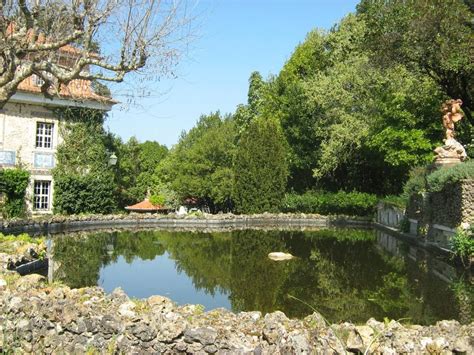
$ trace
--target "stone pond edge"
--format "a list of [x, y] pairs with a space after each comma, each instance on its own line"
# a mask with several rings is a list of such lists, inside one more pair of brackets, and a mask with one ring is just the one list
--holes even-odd
[[5, 234], [12, 233], [57, 233], [71, 231], [111, 228], [157, 228], [212, 229], [266, 227], [270, 228], [313, 227], [326, 227], [339, 225], [368, 227], [372, 226], [373, 218], [368, 218], [345, 216], [325, 216], [317, 214], [276, 214], [264, 213], [251, 215], [217, 214], [218, 215], [205, 214], [197, 216], [191, 215], [181, 217], [174, 215], [131, 214], [101, 215], [44, 216], [27, 219], [9, 220], [0, 220], [0, 232]]

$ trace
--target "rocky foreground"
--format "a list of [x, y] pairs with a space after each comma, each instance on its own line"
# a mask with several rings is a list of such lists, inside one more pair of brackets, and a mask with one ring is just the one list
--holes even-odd
[[244, 312], [237, 314], [221, 309], [204, 312], [200, 305], [177, 306], [166, 297], [154, 296], [144, 300], [130, 300], [120, 288], [109, 294], [97, 287], [78, 289], [46, 284], [42, 276], [30, 275], [19, 278], [7, 273], [2, 276], [4, 281], [0, 291], [0, 352], [19, 351], [23, 353], [83, 353], [89, 351], [103, 353], [203, 353], [234, 354], [318, 353], [327, 354], [351, 352], [394, 354], [399, 353], [474, 353], [474, 324], [462, 325], [455, 321], [442, 321], [433, 326], [404, 326], [394, 320], [387, 324], [371, 319], [366, 324], [357, 326], [349, 323], [328, 326], [320, 315], [315, 313], [302, 320], [288, 319], [281, 311], [264, 315], [259, 312]]

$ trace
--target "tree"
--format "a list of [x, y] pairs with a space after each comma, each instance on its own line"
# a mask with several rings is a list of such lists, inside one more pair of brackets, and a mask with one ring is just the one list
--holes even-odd
[[118, 172], [120, 176], [121, 201], [121, 205], [127, 205], [142, 200], [146, 196], [148, 191], [153, 192], [154, 183], [153, 178], [154, 172], [159, 163], [167, 155], [168, 149], [164, 146], [154, 141], [147, 141], [143, 143], [139, 143], [135, 137], [131, 137], [127, 143], [119, 145], [118, 154]]
[[288, 188], [300, 192], [313, 188], [333, 190], [355, 190], [382, 194], [399, 192], [409, 170], [412, 166], [424, 163], [431, 159], [433, 145], [441, 140], [441, 126], [437, 120], [439, 107], [444, 98], [433, 79], [418, 71], [408, 70], [406, 66], [396, 63], [383, 67], [375, 65], [370, 54], [364, 46], [365, 34], [368, 30], [361, 16], [349, 15], [327, 33], [314, 31], [309, 34], [304, 42], [297, 47], [271, 87], [276, 93], [276, 101], [270, 94], [274, 108], [274, 115], [280, 117], [282, 128], [290, 148], [290, 174]]
[[419, 71], [431, 77], [449, 97], [462, 99], [464, 103], [463, 108], [471, 125], [474, 125], [474, 118], [472, 114], [474, 107], [474, 28], [472, 20], [474, 12], [472, 1], [454, 0], [430, 1], [402, 1], [362, 0], [357, 9], [358, 13], [366, 23], [368, 29], [365, 39], [366, 48], [373, 52], [372, 59], [380, 65], [385, 66], [397, 63], [405, 65], [412, 70]]
[[0, 109], [14, 95], [22, 81], [34, 74], [43, 79], [42, 92], [47, 96], [74, 80], [94, 80], [114, 82], [121, 82], [127, 73], [142, 72], [148, 68], [153, 75], [164, 75], [170, 73], [179, 56], [180, 46], [188, 36], [190, 29], [190, 18], [187, 13], [186, 1], [118, 0], [14, 0], [0, 2]]
[[276, 99], [273, 103], [274, 115], [278, 112], [285, 137], [289, 145], [289, 173], [288, 188], [301, 192], [314, 186], [315, 180], [312, 173], [312, 169], [318, 159], [318, 153], [317, 144], [319, 131], [318, 127], [319, 123], [315, 118], [319, 107], [309, 106], [303, 83], [316, 74], [326, 69], [328, 65], [328, 53], [325, 41], [326, 34], [320, 31], [312, 31], [307, 36], [305, 40], [296, 47], [290, 58], [284, 66], [271, 88], [275, 91]]
[[287, 152], [285, 139], [278, 121], [270, 118], [256, 117], [250, 124], [247, 130], [243, 133], [237, 149], [234, 166], [235, 184], [235, 204], [238, 212], [243, 213], [273, 212], [278, 211], [285, 192], [288, 170], [286, 158]]
[[233, 173], [231, 169], [235, 148], [236, 129], [234, 120], [229, 116], [223, 117], [217, 112], [201, 116], [195, 127], [188, 132], [183, 134], [176, 146], [171, 149], [167, 157], [161, 161], [156, 172], [156, 178], [157, 182], [168, 184], [170, 189], [176, 191], [181, 200], [191, 197], [200, 199], [202, 203], [208, 205], [213, 212], [220, 210], [230, 210], [232, 206], [233, 178]]
[[252, 119], [261, 114], [264, 108], [263, 105], [268, 102], [267, 92], [268, 94], [268, 84], [263, 79], [261, 74], [257, 71], [251, 73], [249, 80], [249, 84], [247, 104], [245, 105], [239, 104], [234, 115], [234, 119], [238, 128], [238, 135], [237, 139], [239, 139], [241, 134], [247, 129]]

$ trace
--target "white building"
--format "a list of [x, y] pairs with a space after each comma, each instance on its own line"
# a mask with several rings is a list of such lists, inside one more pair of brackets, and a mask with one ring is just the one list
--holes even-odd
[[67, 106], [92, 108], [106, 111], [110, 110], [114, 102], [98, 95], [92, 91], [90, 82], [83, 80], [75, 80], [66, 87], [62, 87], [59, 94], [52, 99], [45, 98], [39, 91], [43, 81], [34, 75], [21, 84], [18, 91], [0, 111], [0, 169], [21, 166], [30, 171], [31, 175], [29, 186], [27, 190], [27, 206], [29, 211], [36, 214], [41, 213], [51, 213], [53, 206], [53, 195], [54, 183], [51, 170], [55, 165], [55, 154], [58, 146], [62, 140], [59, 128], [62, 122], [52, 113], [54, 108]]

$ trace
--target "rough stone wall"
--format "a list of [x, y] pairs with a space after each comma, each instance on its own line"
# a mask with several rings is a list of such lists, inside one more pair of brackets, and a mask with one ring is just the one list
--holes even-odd
[[52, 287], [45, 284], [40, 275], [30, 275], [21, 278], [9, 287], [9, 282], [0, 282], [0, 352], [13, 353], [103, 353], [146, 354], [150, 353], [173, 354], [179, 353], [198, 354], [312, 354], [375, 353], [392, 354], [403, 353], [418, 354], [431, 353], [442, 354], [474, 352], [474, 323], [461, 325], [456, 321], [441, 321], [433, 326], [405, 326], [393, 320], [387, 324], [371, 319], [364, 325], [357, 326], [350, 323], [344, 323], [328, 326], [320, 314], [314, 313], [303, 320], [289, 319], [280, 311], [263, 315], [259, 312], [243, 312], [235, 314], [222, 308], [206, 312], [196, 305], [178, 306], [165, 297], [155, 296], [142, 300], [131, 300], [119, 289], [107, 295], [99, 288], [70, 289], [66, 287]]
[[424, 199], [422, 195], [412, 195], [406, 209], [406, 214], [408, 218], [416, 220], [423, 225], [439, 225], [454, 229], [464, 222], [474, 224], [474, 180], [463, 180], [456, 183], [446, 185], [442, 191], [430, 193]]
[[[34, 153], [38, 152], [51, 153], [55, 153], [57, 146], [62, 140], [59, 134], [58, 124], [59, 120], [55, 118], [51, 111], [41, 106], [35, 105], [8, 103], [0, 113], [0, 150], [16, 151], [17, 164], [20, 160], [29, 170], [34, 171]], [[53, 146], [51, 149], [35, 148], [36, 138], [36, 126], [37, 122], [45, 122], [54, 124], [53, 133]]]
[[410, 196], [409, 201], [406, 208], [406, 215], [408, 218], [418, 220], [422, 220], [423, 210], [423, 199], [422, 195], [418, 194], [415, 194]]
[[446, 185], [442, 191], [431, 193], [429, 198], [430, 204], [430, 220], [432, 224], [436, 224], [454, 228], [458, 226], [462, 221], [462, 215], [461, 211], [462, 203], [462, 191], [461, 184], [458, 183]]
[[430, 194], [430, 220], [431, 224], [436, 224], [454, 228], [458, 227], [462, 222], [474, 223], [474, 180], [463, 180], [457, 183], [446, 185], [442, 191], [433, 193]]
[[463, 180], [461, 186], [463, 199], [461, 208], [462, 222], [467, 222], [474, 226], [474, 180]]
[[404, 217], [405, 211], [393, 206], [387, 205], [383, 203], [379, 203], [377, 207], [377, 222], [387, 226], [398, 228], [400, 227], [400, 224]]

